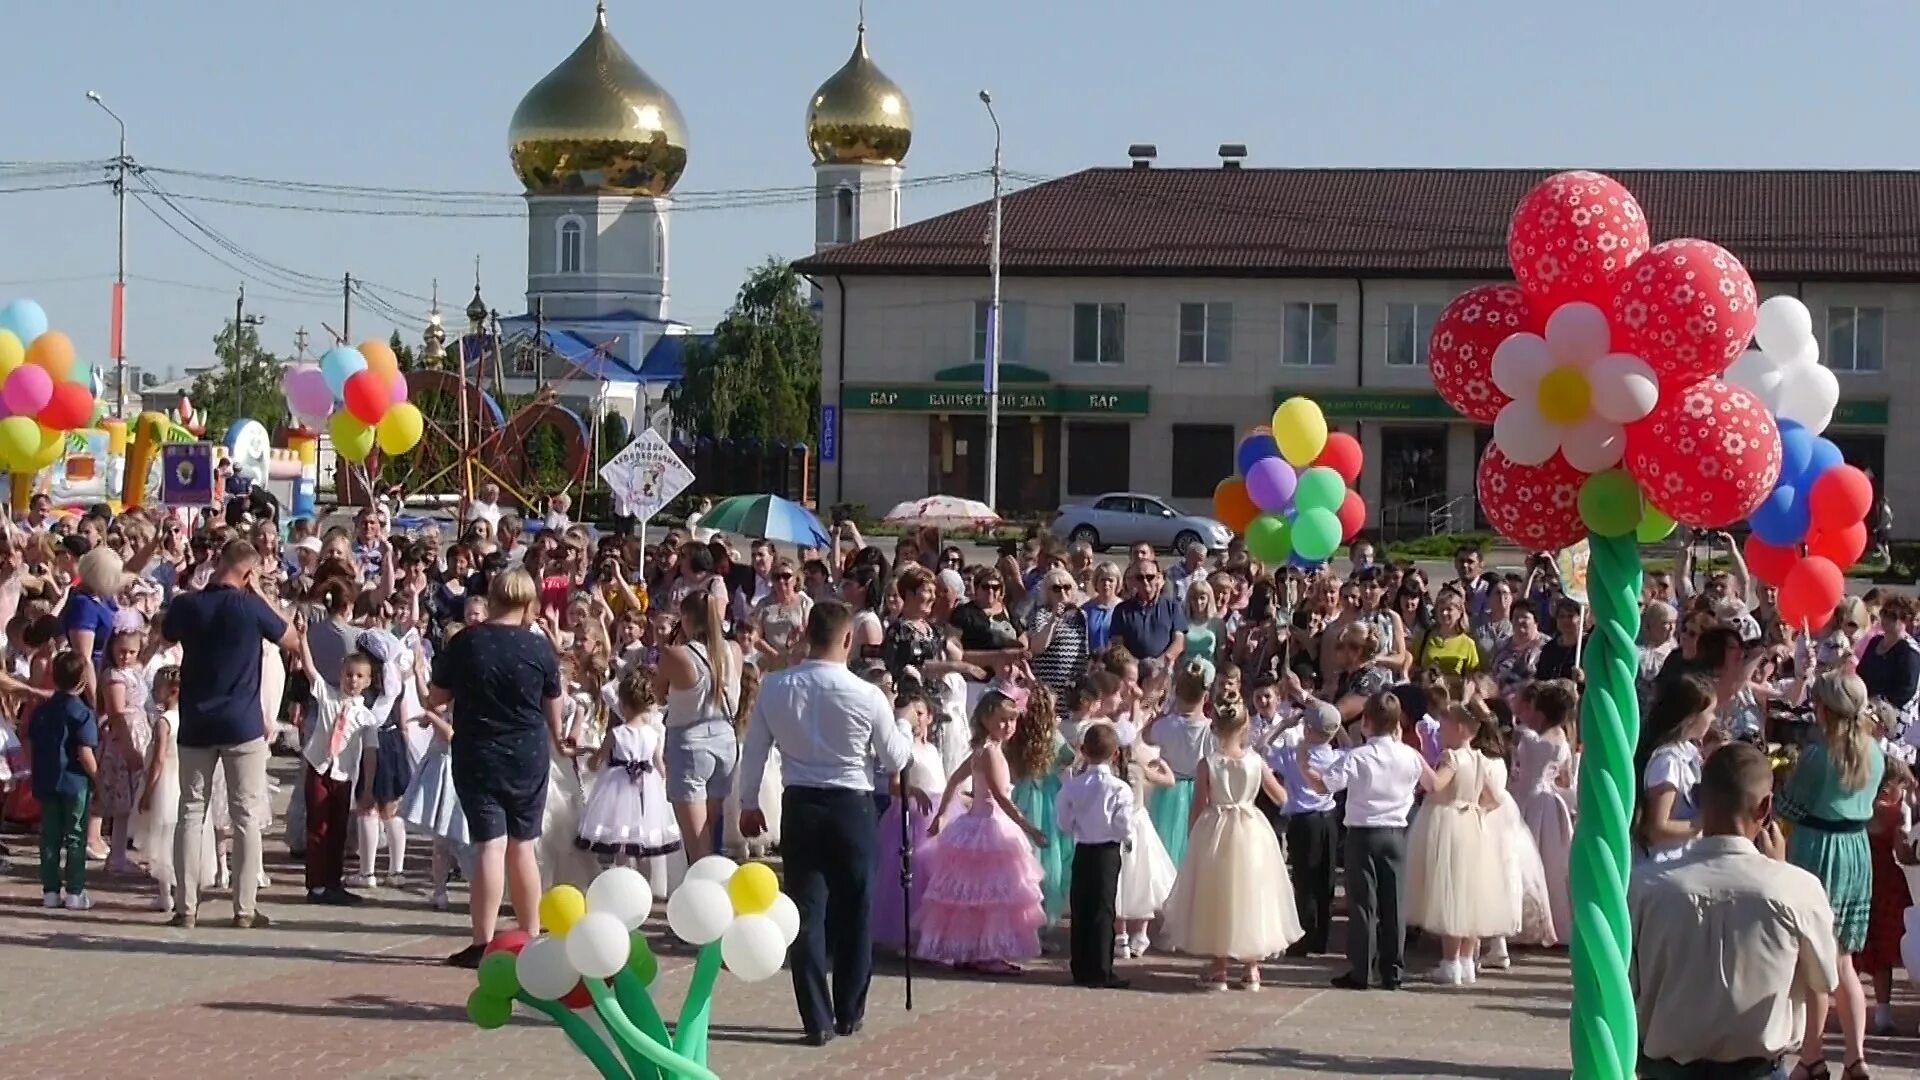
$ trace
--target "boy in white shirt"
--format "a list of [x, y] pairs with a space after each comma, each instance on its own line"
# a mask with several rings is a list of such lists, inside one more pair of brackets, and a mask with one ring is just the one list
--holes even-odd
[[1309, 772], [1308, 785], [1330, 793], [1347, 792], [1344, 814], [1349, 923], [1348, 938], [1349, 971], [1331, 980], [1336, 989], [1366, 989], [1376, 970], [1383, 989], [1398, 990], [1404, 974], [1405, 917], [1402, 911], [1408, 824], [1418, 786], [1428, 767], [1420, 753], [1402, 739], [1403, 714], [1399, 700], [1391, 691], [1378, 691], [1366, 702], [1364, 720], [1367, 741], [1327, 767], [1324, 773]]
[[[372, 773], [377, 745], [371, 735], [377, 728], [375, 714], [364, 704], [364, 692], [373, 684], [373, 660], [362, 652], [352, 652], [341, 661], [338, 692], [322, 677], [311, 680], [317, 707], [303, 748], [306, 846], [305, 877], [308, 903], [339, 905], [359, 904], [363, 897], [347, 892], [343, 884], [346, 841], [357, 779]], [[301, 638], [302, 660], [309, 672], [317, 672], [303, 631]]]
[[1112, 963], [1117, 890], [1123, 847], [1129, 839], [1133, 800], [1132, 788], [1111, 767], [1119, 746], [1118, 736], [1111, 724], [1094, 724], [1086, 731], [1080, 750], [1089, 767], [1063, 785], [1054, 801], [1059, 830], [1074, 840], [1069, 902], [1074, 915], [1071, 924], [1071, 969], [1075, 985], [1092, 988], [1123, 989], [1129, 984], [1114, 976]]

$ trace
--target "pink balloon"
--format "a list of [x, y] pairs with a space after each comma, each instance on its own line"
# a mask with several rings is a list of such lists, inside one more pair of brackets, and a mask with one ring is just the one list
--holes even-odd
[[405, 373], [397, 374], [391, 381], [389, 386], [390, 396], [390, 404], [396, 405], [407, 401], [409, 393]]
[[53, 393], [53, 380], [45, 369], [33, 364], [23, 364], [9, 373], [0, 388], [0, 402], [10, 416], [33, 416], [48, 405]]
[[288, 369], [284, 377], [284, 389], [291, 411], [300, 415], [325, 417], [333, 411], [333, 397], [320, 368], [315, 365], [298, 365]]

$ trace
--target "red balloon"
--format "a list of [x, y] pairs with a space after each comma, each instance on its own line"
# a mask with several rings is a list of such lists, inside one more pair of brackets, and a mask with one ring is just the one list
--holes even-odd
[[1230, 477], [1221, 481], [1216, 487], [1213, 498], [1213, 506], [1215, 517], [1232, 530], [1243, 535], [1247, 527], [1261, 512], [1247, 493], [1243, 480], [1238, 477]]
[[376, 425], [391, 404], [390, 393], [377, 374], [370, 370], [362, 370], [348, 377], [343, 388], [342, 399], [349, 412], [357, 419], [368, 425]]
[[1429, 369], [1437, 391], [1458, 414], [1489, 424], [1510, 399], [1492, 383], [1491, 357], [1500, 343], [1516, 332], [1540, 333], [1544, 324], [1535, 315], [1525, 292], [1511, 284], [1488, 284], [1468, 289], [1454, 298], [1436, 319], [1429, 345]]
[[36, 416], [37, 421], [48, 430], [65, 431], [84, 427], [91, 418], [95, 402], [92, 394], [86, 386], [68, 381], [55, 382], [50, 401]]
[[1754, 534], [1749, 534], [1743, 546], [1745, 560], [1750, 571], [1762, 581], [1776, 587], [1783, 585], [1792, 568], [1800, 560], [1800, 555], [1793, 545], [1779, 546], [1767, 543]]
[[1674, 239], [1657, 245], [1618, 281], [1610, 301], [1616, 348], [1638, 355], [1655, 370], [1664, 392], [1672, 392], [1721, 373], [1748, 348], [1756, 320], [1758, 299], [1749, 273], [1735, 256], [1717, 245], [1700, 239]]
[[1341, 506], [1336, 513], [1342, 527], [1342, 544], [1352, 541], [1366, 524], [1366, 507], [1358, 491], [1348, 490]]
[[1818, 613], [1832, 610], [1845, 596], [1845, 578], [1842, 569], [1829, 559], [1818, 556], [1810, 556], [1797, 563], [1781, 587], [1778, 606], [1784, 620], [1788, 625], [1813, 624]]
[[1628, 426], [1624, 465], [1652, 503], [1682, 525], [1711, 529], [1723, 529], [1746, 517], [1772, 491], [1780, 472], [1783, 449], [1773, 417], [1750, 392], [1718, 379], [1707, 379], [1679, 392], [1664, 392], [1650, 416]]
[[1837, 531], [1862, 522], [1871, 509], [1873, 500], [1872, 481], [1859, 468], [1843, 464], [1828, 468], [1817, 477], [1808, 493], [1812, 527], [1820, 531]]
[[1578, 491], [1587, 474], [1577, 471], [1557, 453], [1541, 466], [1514, 464], [1494, 442], [1488, 446], [1478, 466], [1477, 493], [1489, 521], [1498, 532], [1528, 551], [1553, 550], [1572, 545], [1588, 533], [1578, 514]]
[[516, 929], [510, 929], [497, 932], [484, 949], [485, 953], [504, 951], [518, 955], [530, 939], [524, 931]]
[[571, 1010], [579, 1010], [592, 1006], [592, 999], [584, 980], [575, 985], [573, 989], [559, 999], [559, 1004]]
[[1808, 555], [1824, 557], [1843, 569], [1857, 563], [1865, 551], [1868, 541], [1868, 531], [1864, 522], [1856, 521], [1838, 530], [1815, 529], [1809, 536], [1806, 543]]
[[1646, 217], [1631, 193], [1615, 179], [1592, 171], [1569, 171], [1545, 178], [1522, 198], [1511, 220], [1507, 243], [1509, 262], [1516, 280], [1540, 312], [1547, 313], [1567, 302], [1588, 301], [1606, 310], [1614, 279], [1650, 249], [1651, 242]]
[[1328, 433], [1322, 453], [1311, 463], [1316, 466], [1324, 466], [1334, 469], [1348, 486], [1355, 483], [1363, 467], [1363, 453], [1359, 441], [1351, 434], [1336, 431]]

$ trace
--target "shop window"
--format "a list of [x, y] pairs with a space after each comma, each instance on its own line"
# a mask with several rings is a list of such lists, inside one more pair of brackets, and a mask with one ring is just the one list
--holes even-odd
[[1130, 452], [1131, 426], [1126, 423], [1096, 422], [1068, 422], [1066, 426], [1067, 444], [1067, 495], [1072, 496], [1087, 496], [1130, 489]]
[[1171, 464], [1172, 468], [1171, 497], [1179, 499], [1211, 498], [1220, 479], [1235, 472], [1236, 432], [1232, 425], [1176, 425], [1171, 427]]

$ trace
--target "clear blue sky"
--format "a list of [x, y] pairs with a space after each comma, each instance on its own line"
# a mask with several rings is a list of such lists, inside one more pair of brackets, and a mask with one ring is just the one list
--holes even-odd
[[[1006, 130], [1008, 168], [1047, 176], [1121, 161], [1130, 141], [1157, 142], [1163, 164], [1210, 164], [1218, 142], [1247, 142], [1253, 165], [1415, 165], [1916, 167], [1920, 152], [1912, 126], [1911, 42], [1920, 38], [1920, 10], [1906, 4], [1834, 4], [1819, 12], [1779, 0], [1733, 4], [1630, 0], [1573, 8], [1515, 0], [1439, 3], [1125, 0], [869, 0], [873, 56], [907, 91], [917, 119], [910, 178], [984, 168], [992, 133], [974, 93], [991, 87]], [[145, 165], [339, 184], [518, 192], [506, 159], [506, 126], [519, 97], [587, 33], [593, 0], [334, 0], [318, 3], [205, 0], [68, 0], [9, 6], [0, 100], [7, 103], [1, 157], [13, 162], [109, 158], [116, 129], [82, 95], [96, 88], [129, 124], [132, 154]], [[852, 44], [855, 0], [720, 0], [692, 5], [609, 0], [612, 29], [640, 64], [676, 96], [692, 132], [685, 192], [811, 184], [802, 120], [809, 92], [844, 60]], [[525, 235], [521, 220], [344, 217], [193, 202], [182, 206], [279, 267], [336, 281], [343, 271], [420, 295], [437, 275], [448, 311], [465, 305], [478, 253], [490, 302], [505, 313], [523, 310]], [[0, 296], [35, 296], [92, 360], [106, 359], [108, 286], [114, 266], [114, 203], [104, 188], [0, 195]], [[154, 371], [205, 363], [241, 276], [189, 247], [132, 205], [128, 354]], [[705, 328], [724, 311], [745, 269], [770, 254], [797, 256], [812, 250], [811, 206], [797, 203], [682, 214], [673, 234], [672, 314]], [[291, 297], [257, 271], [248, 296], [270, 346], [290, 352], [295, 327], [339, 326], [339, 300]], [[983, 180], [907, 192], [909, 221], [987, 196]], [[322, 201], [158, 177], [170, 189], [268, 201]], [[385, 335], [393, 323], [359, 309], [352, 336]]]

